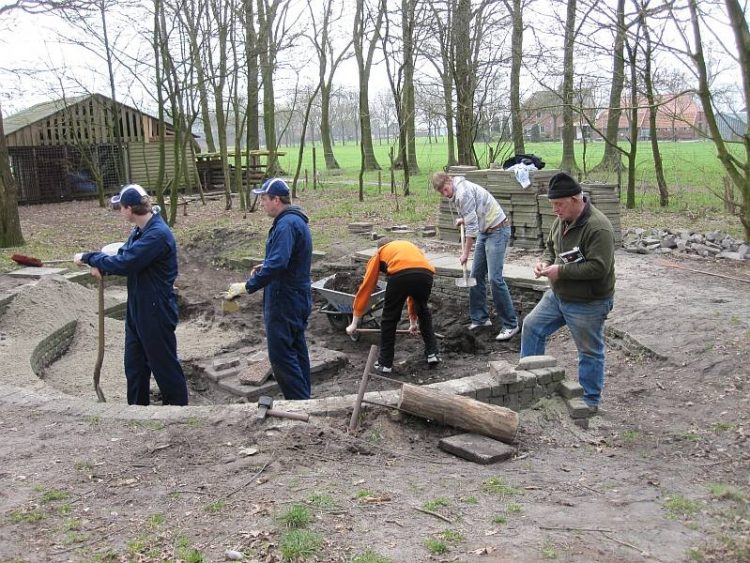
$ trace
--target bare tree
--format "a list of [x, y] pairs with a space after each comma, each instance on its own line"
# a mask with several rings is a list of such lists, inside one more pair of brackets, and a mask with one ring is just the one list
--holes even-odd
[[359, 85], [358, 102], [361, 139], [365, 170], [377, 170], [381, 168], [375, 157], [372, 136], [369, 95], [369, 82], [375, 50], [378, 42], [384, 14], [383, 9], [384, 5], [378, 1], [376, 6], [365, 0], [356, 0], [356, 8], [354, 24], [353, 44], [358, 68], [358, 77]]
[[341, 168], [333, 155], [330, 108], [333, 78], [338, 67], [341, 62], [351, 56], [349, 49], [352, 44], [352, 40], [345, 44], [337, 54], [334, 50], [333, 26], [340, 20], [345, 4], [341, 4], [339, 11], [334, 13], [334, 0], [326, 0], [323, 4], [323, 11], [322, 20], [318, 23], [311, 0], [308, 0], [308, 10], [311, 18], [312, 32], [308, 37], [317, 53], [319, 65], [318, 69], [321, 98], [321, 119], [320, 128], [326, 166], [329, 170]]
[[[690, 52], [690, 59], [696, 75], [699, 95], [702, 103], [709, 135], [716, 146], [718, 158], [732, 183], [741, 192], [742, 202], [738, 207], [739, 218], [744, 228], [746, 240], [750, 240], [750, 32], [748, 25], [746, 11], [741, 2], [737, 0], [724, 0], [725, 13], [732, 31], [734, 43], [720, 42], [723, 51], [733, 57], [739, 70], [742, 87], [746, 128], [740, 139], [742, 151], [730, 151], [728, 142], [723, 139], [714, 107], [714, 96], [711, 89], [711, 77], [703, 47], [703, 30], [711, 31], [713, 25], [710, 18], [699, 7], [696, 0], [688, 0], [689, 19], [692, 30], [692, 48]], [[691, 44], [686, 40], [686, 46]]]
[[656, 180], [660, 198], [660, 207], [667, 207], [669, 203], [669, 196], [658, 139], [657, 126], [657, 115], [658, 109], [655, 97], [653, 82], [652, 60], [654, 59], [654, 45], [652, 41], [647, 18], [650, 0], [640, 1], [637, 7], [639, 16], [639, 23], [643, 31], [644, 39], [642, 49], [644, 63], [643, 74], [643, 80], [644, 92], [648, 105], [649, 128]]
[[595, 168], [595, 170], [608, 171], [617, 171], [622, 167], [621, 152], [616, 149], [619, 139], [619, 125], [625, 76], [624, 65], [624, 42], [626, 30], [625, 21], [625, 0], [617, 0], [614, 29], [615, 35], [612, 51], [612, 74], [608, 108], [606, 131], [603, 136], [605, 144], [602, 160]]
[[574, 111], [573, 103], [574, 95], [574, 63], [573, 58], [576, 33], [576, 0], [567, 0], [567, 12], [565, 26], [563, 65], [562, 102], [562, 118], [563, 122], [562, 135], [562, 159], [559, 167], [572, 173], [577, 173], [578, 167], [576, 163], [574, 142], [575, 138]]
[[456, 0], [448, 0], [443, 3], [434, 0], [428, 3], [431, 16], [426, 22], [427, 28], [426, 30], [432, 41], [425, 41], [420, 50], [420, 54], [426, 58], [433, 66], [439, 76], [444, 109], [443, 114], [446, 125], [447, 167], [457, 164], [455, 144], [456, 144], [454, 122], [455, 115], [453, 100], [454, 87], [453, 86], [454, 50], [452, 41], [454, 36], [452, 31]]
[[520, 96], [520, 76], [523, 54], [523, 11], [525, 7], [522, 0], [504, 0], [504, 4], [511, 15], [512, 23], [511, 63], [510, 82], [510, 101], [511, 131], [515, 154], [521, 154], [525, 153], [524, 135], [521, 111]]

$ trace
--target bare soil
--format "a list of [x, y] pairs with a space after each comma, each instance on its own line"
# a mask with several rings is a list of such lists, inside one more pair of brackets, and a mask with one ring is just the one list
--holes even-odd
[[[33, 407], [4, 406], [0, 416], [0, 561], [223, 561], [226, 549], [242, 552], [246, 561], [294, 560], [295, 535], [288, 532], [289, 512], [309, 512], [314, 549], [297, 559], [312, 561], [680, 561], [750, 561], [750, 470], [748, 367], [750, 340], [748, 284], [663, 266], [658, 258], [617, 253], [618, 287], [607, 358], [607, 377], [602, 411], [586, 431], [574, 425], [560, 399], [546, 399], [522, 414], [516, 458], [491, 467], [472, 464], [440, 451], [437, 440], [459, 431], [373, 407], [366, 408], [358, 435], [346, 434], [346, 418], [315, 418], [309, 423], [223, 419], [167, 423], [78, 418]], [[184, 319], [178, 337], [180, 356], [192, 358], [263, 341], [260, 295], [243, 297], [239, 313], [222, 315], [220, 292], [244, 274], [221, 267], [220, 248], [238, 247], [250, 236], [263, 240], [268, 221], [255, 215], [246, 223], [215, 205], [203, 211], [193, 210], [178, 231], [181, 252], [180, 301]], [[483, 372], [491, 359], [518, 360], [518, 339], [496, 344], [493, 332], [467, 333], [468, 314], [460, 305], [435, 298], [432, 303], [444, 361], [436, 370], [425, 368], [420, 340], [405, 336], [396, 344], [396, 379], [424, 383]], [[28, 316], [16, 309], [0, 317], [0, 347], [16, 338], [15, 330], [42, 330], [49, 315], [94, 315], [95, 291], [84, 288], [69, 290], [49, 285], [27, 294]], [[310, 319], [309, 342], [345, 352], [351, 363], [336, 376], [314, 385], [315, 397], [353, 392], [375, 336], [353, 341], [317, 310]], [[118, 224], [118, 236], [89, 233], [81, 221], [91, 203], [23, 208], [22, 222], [59, 233], [75, 232], [76, 244], [95, 248], [127, 232]], [[94, 400], [77, 382], [89, 380], [96, 351], [92, 325], [82, 327], [68, 353], [51, 367], [49, 383], [69, 393]], [[107, 394], [116, 402], [124, 391], [121, 363], [121, 323], [107, 321]], [[372, 244], [363, 238], [344, 235], [326, 259], [339, 264], [314, 267], [316, 280], [347, 264], [347, 253]], [[575, 379], [577, 354], [565, 329], [552, 338], [548, 349]], [[749, 279], [747, 265], [686, 259], [685, 267]], [[226, 225], [196, 231], [200, 214], [222, 216]], [[530, 264], [535, 257], [514, 252], [509, 260]], [[374, 380], [371, 389], [393, 387]]]

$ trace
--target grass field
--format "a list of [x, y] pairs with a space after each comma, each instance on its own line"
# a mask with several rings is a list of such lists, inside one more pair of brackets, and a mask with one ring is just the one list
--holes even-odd
[[[702, 141], [698, 142], [664, 142], [660, 145], [670, 197], [669, 211], [698, 213], [722, 210], [723, 202], [717, 195], [723, 193], [722, 179], [724, 172], [716, 156], [714, 143]], [[644, 209], [658, 210], [658, 198], [650, 143], [645, 142], [638, 145], [636, 189], [636, 207]], [[444, 140], [430, 142], [420, 137], [417, 141], [418, 162], [421, 172], [411, 179], [411, 186], [418, 193], [429, 189], [429, 175], [446, 164], [447, 146]], [[324, 181], [331, 182], [356, 180], [359, 166], [359, 146], [352, 142], [344, 145], [339, 144], [334, 147], [334, 154], [342, 170], [337, 176], [330, 173], [325, 169], [321, 145], [317, 147], [317, 165]], [[557, 167], [561, 158], [562, 147], [560, 142], [527, 143], [526, 151], [541, 156], [549, 168]], [[600, 161], [605, 144], [599, 143], [576, 144], [576, 157], [579, 168], [591, 169]], [[382, 179], [385, 190], [389, 182], [388, 159], [389, 144], [375, 144], [376, 156], [382, 168]], [[281, 160], [283, 168], [291, 175], [295, 172], [298, 155], [298, 146], [280, 148], [287, 153]], [[489, 145], [477, 145], [476, 149], [482, 167], [488, 165]], [[312, 150], [309, 144], [305, 150], [302, 172], [306, 169], [312, 177]], [[501, 161], [513, 152], [511, 145], [500, 147], [497, 161]], [[614, 173], [611, 177], [589, 176], [591, 180], [618, 182]], [[366, 182], [377, 182], [377, 173], [366, 173]], [[624, 188], [627, 178], [624, 174], [622, 181]], [[395, 181], [402, 182], [399, 172]]]

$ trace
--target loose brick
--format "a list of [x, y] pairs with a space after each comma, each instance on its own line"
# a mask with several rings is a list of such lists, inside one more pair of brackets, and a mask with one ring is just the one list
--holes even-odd
[[517, 370], [526, 370], [550, 367], [554, 367], [557, 366], [557, 360], [553, 356], [545, 355], [539, 355], [535, 356], [528, 356], [520, 359], [517, 366]]
[[494, 378], [497, 383], [511, 383], [517, 381], [515, 370], [513, 366], [507, 362], [502, 360], [488, 362], [490, 375]]
[[567, 399], [571, 399], [577, 397], [583, 397], [583, 389], [578, 382], [576, 382], [569, 380], [565, 380], [560, 382], [558, 386], [558, 393], [563, 397]]

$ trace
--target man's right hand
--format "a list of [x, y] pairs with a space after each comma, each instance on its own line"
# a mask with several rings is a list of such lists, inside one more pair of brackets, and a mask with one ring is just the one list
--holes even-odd
[[235, 283], [231, 283], [228, 289], [224, 294], [224, 300], [231, 300], [236, 298], [242, 295], [247, 292], [246, 288], [246, 284], [243, 282], [239, 282]]
[[82, 266], [86, 265], [82, 260], [84, 253], [76, 253], [73, 260], [74, 264], [78, 266]]
[[360, 319], [359, 317], [353, 316], [352, 321], [346, 328], [346, 331], [349, 336], [353, 336], [357, 331]]
[[538, 278], [546, 275], [546, 271], [548, 266], [546, 263], [542, 262], [538, 262], [534, 267], [533, 271], [536, 278]]

